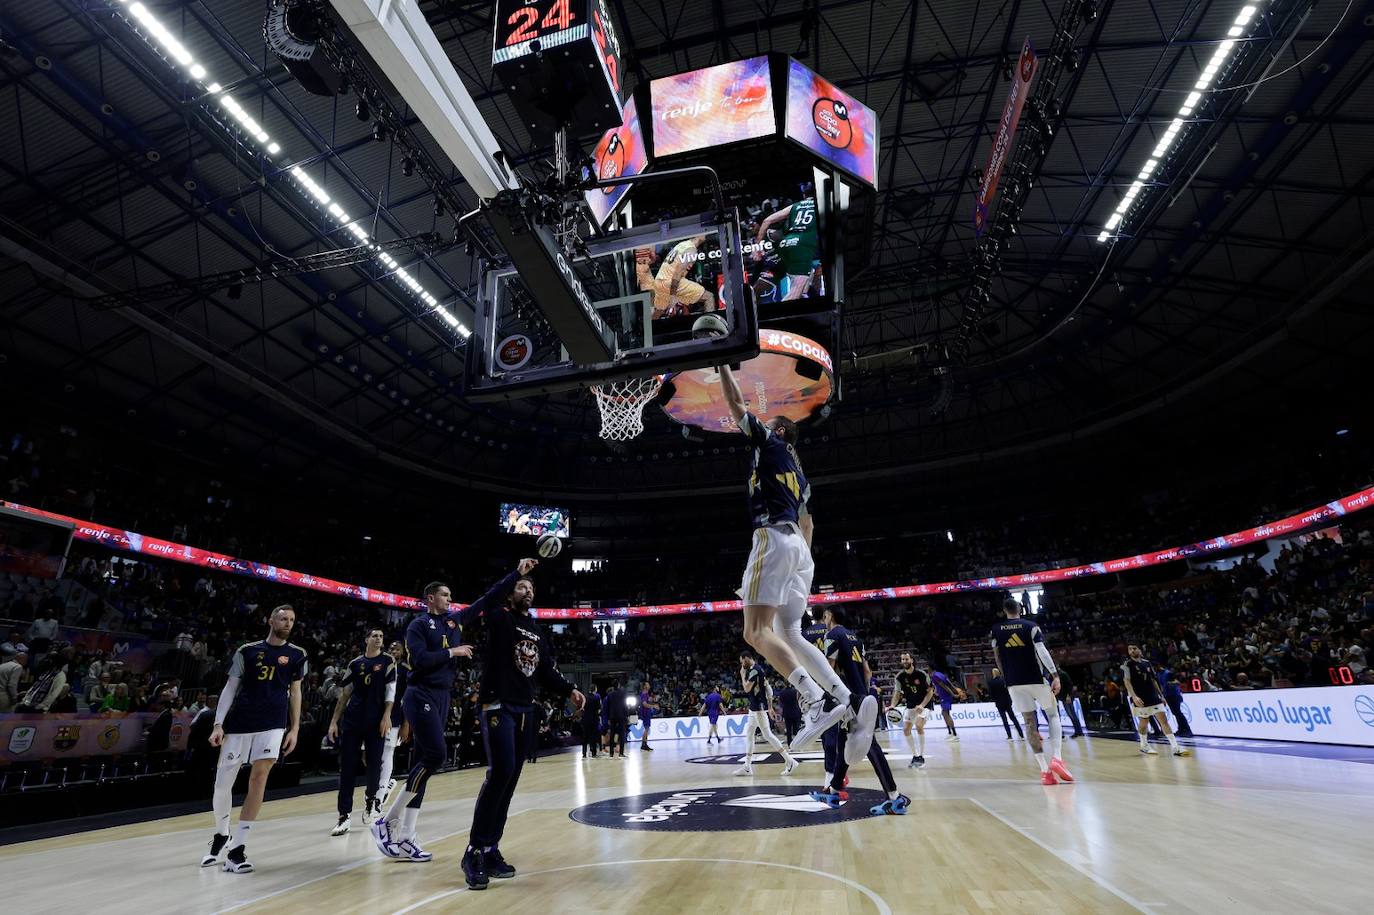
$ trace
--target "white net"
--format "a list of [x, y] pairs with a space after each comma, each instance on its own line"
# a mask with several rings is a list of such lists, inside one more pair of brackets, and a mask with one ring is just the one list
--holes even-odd
[[620, 380], [590, 387], [597, 402], [602, 422], [599, 437], [609, 442], [625, 442], [637, 437], [644, 431], [642, 412], [645, 406], [656, 397], [662, 387], [662, 376], [652, 376]]

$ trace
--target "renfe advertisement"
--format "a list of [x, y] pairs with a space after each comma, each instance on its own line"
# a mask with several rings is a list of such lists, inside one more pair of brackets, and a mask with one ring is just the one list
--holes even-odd
[[1374, 747], [1374, 686], [1337, 686], [1285, 689], [1194, 693], [1184, 694], [1183, 710], [1195, 735], [1353, 745]]
[[[647, 153], [634, 100], [631, 98], [624, 107], [622, 126], [606, 131], [594, 152], [596, 179], [604, 181], [639, 175], [644, 172], [647, 164]], [[625, 197], [630, 188], [627, 183], [613, 187], [595, 188], [586, 192], [585, 197], [597, 223], [603, 225]]]
[[653, 80], [650, 86], [654, 156], [661, 157], [773, 135], [776, 129], [768, 60], [766, 55]]
[[876, 188], [878, 141], [877, 117], [872, 110], [795, 60], [789, 60], [785, 134], [789, 138]]

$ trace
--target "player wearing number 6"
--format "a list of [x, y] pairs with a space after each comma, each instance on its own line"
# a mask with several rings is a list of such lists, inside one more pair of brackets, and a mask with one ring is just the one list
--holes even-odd
[[[744, 398], [729, 366], [718, 367], [724, 397], [738, 426], [752, 444], [752, 471], [749, 483], [750, 516], [754, 530], [753, 545], [738, 595], [743, 599], [744, 639], [796, 688], [804, 710], [802, 728], [789, 747], [794, 753], [840, 721], [850, 721], [851, 740], [856, 740], [860, 759], [872, 740], [878, 712], [878, 701], [870, 695], [852, 694], [817, 647], [802, 636], [801, 621], [806, 609], [814, 571], [810, 548], [814, 524], [807, 507], [811, 490], [795, 450], [797, 432], [795, 424], [785, 417], [775, 416], [766, 425], [747, 410]], [[837, 702], [826, 703], [826, 692]]]
[[[250, 873], [254, 867], [246, 858], [246, 841], [260, 811], [269, 771], [280, 756], [291, 752], [296, 744], [301, 708], [301, 681], [307, 670], [306, 651], [288, 642], [295, 620], [293, 607], [285, 604], [274, 608], [268, 619], [270, 630], [266, 639], [245, 644], [234, 653], [225, 686], [221, 692], [214, 726], [208, 742], [221, 748], [212, 800], [217, 829], [201, 862], [202, 868], [215, 865], [226, 846], [230, 846], [223, 868], [230, 873]], [[233, 785], [240, 767], [245, 764], [252, 766], [247, 792], [232, 842], [229, 829]]]

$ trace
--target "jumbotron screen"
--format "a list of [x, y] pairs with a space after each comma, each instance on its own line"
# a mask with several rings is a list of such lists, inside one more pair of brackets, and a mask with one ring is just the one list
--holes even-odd
[[654, 153], [656, 158], [775, 135], [776, 125], [768, 58], [761, 56], [652, 80], [650, 88]]
[[571, 512], [564, 508], [518, 503], [501, 503], [500, 508], [499, 527], [505, 533], [541, 536], [548, 533], [560, 538], [570, 537]]
[[[727, 204], [738, 208], [744, 247], [743, 267], [760, 305], [825, 297], [828, 272], [822, 262], [822, 226], [813, 183], [804, 179], [774, 181], [771, 187], [756, 188], [753, 181], [742, 182], [746, 186], [728, 195]], [[713, 235], [702, 235], [684, 240], [635, 250], [635, 282], [639, 290], [652, 292], [653, 319], [703, 314], [719, 308], [722, 293], [721, 258]], [[648, 209], [636, 204], [636, 217], [661, 218], [684, 215], [686, 211], [703, 205], [700, 198], [690, 203], [664, 212], [644, 212]]]
[[[634, 176], [643, 173], [647, 165], [647, 153], [634, 100], [632, 97], [624, 107], [624, 118], [622, 126], [606, 131], [593, 153], [597, 180], [610, 180], [620, 177]], [[586, 192], [585, 198], [597, 223], [602, 226], [620, 204], [630, 189], [630, 185], [619, 185], [614, 187], [596, 188]]]
[[795, 60], [789, 60], [788, 87], [785, 130], [786, 136], [876, 188], [878, 129], [877, 117], [872, 110]]

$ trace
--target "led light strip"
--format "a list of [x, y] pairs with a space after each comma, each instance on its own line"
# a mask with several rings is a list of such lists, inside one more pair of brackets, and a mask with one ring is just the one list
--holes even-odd
[[[203, 84], [208, 92], [219, 97], [220, 106], [272, 157], [280, 154], [280, 147], [257, 121], [217, 82], [206, 82], [208, 71], [142, 2], [114, 1], [126, 7], [145, 35], [158, 45], [170, 59], [184, 68], [191, 78]], [[386, 252], [380, 252], [377, 257], [389, 270], [391, 279], [408, 290], [431, 308], [433, 313], [465, 339], [471, 331], [411, 274]], [[302, 189], [362, 244], [372, 243], [369, 234], [299, 166], [292, 166], [291, 173]]]
[[1249, 4], [1242, 8], [1228, 31], [1228, 37], [1220, 43], [1175, 117], [1151, 153], [1149, 158], [1105, 224], [1104, 228], [1096, 238], [1099, 243], [1107, 243], [1119, 229], [1138, 197], [1177, 141], [1186, 123], [1185, 119], [1191, 117], [1224, 64], [1258, 11], [1257, 5]]

